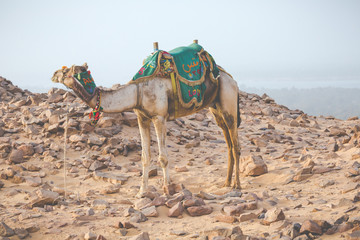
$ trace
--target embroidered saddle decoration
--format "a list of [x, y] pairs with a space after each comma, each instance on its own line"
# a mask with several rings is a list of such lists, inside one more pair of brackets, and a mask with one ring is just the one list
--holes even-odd
[[[77, 80], [79, 81], [86, 91], [87, 92], [91, 95], [96, 94], [96, 85], [91, 75], [91, 71], [84, 71], [86, 72], [79, 73], [74, 75], [73, 77]], [[100, 118], [102, 108], [101, 105], [101, 96], [100, 91], [97, 91], [96, 104], [95, 108], [89, 113], [89, 117], [91, 120], [92, 125], [96, 125]]]
[[210, 78], [213, 82], [217, 83], [219, 75], [219, 69], [211, 55], [202, 48], [199, 44], [194, 43], [186, 47], [179, 47], [168, 52], [161, 50], [155, 52], [144, 60], [143, 66], [141, 68], [135, 75], [130, 83], [135, 83], [141, 81], [150, 79], [156, 76], [163, 77], [171, 77], [173, 82], [174, 93], [177, 93], [178, 100], [184, 108], [188, 108], [192, 107], [197, 108], [202, 105], [204, 94], [206, 87], [204, 82], [206, 74], [209, 74]]

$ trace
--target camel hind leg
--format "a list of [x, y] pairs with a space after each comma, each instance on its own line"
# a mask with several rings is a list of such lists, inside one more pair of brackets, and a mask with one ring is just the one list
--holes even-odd
[[220, 72], [220, 78], [218, 96], [218, 100], [214, 108], [210, 108], [215, 117], [218, 124], [223, 130], [226, 142], [227, 142], [229, 159], [228, 160], [228, 168], [227, 177], [225, 182], [225, 186], [229, 186], [231, 183], [232, 173], [235, 168], [235, 177], [233, 187], [239, 189], [240, 189], [239, 163], [240, 155], [240, 148], [238, 140], [238, 133], [237, 129], [241, 121], [239, 113], [239, 101], [238, 88], [236, 82], [227, 74], [223, 72]]
[[212, 113], [217, 124], [223, 131], [224, 136], [227, 144], [228, 152], [228, 163], [227, 176], [224, 185], [224, 187], [229, 187], [231, 186], [231, 182], [233, 171], [234, 163], [234, 159], [232, 151], [232, 143], [228, 128], [223, 118], [221, 113], [217, 112], [217, 110], [213, 108], [210, 108], [211, 113]]

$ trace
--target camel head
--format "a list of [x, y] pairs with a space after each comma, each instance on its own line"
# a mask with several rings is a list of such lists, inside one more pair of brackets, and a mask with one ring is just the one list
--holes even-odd
[[85, 63], [81, 66], [73, 65], [73, 66], [69, 68], [65, 66], [58, 70], [53, 74], [52, 81], [56, 83], [61, 83], [70, 88], [72, 88], [72, 84], [71, 84], [73, 81], [72, 76], [76, 75], [75, 74], [87, 71], [88, 67], [87, 63]]
[[78, 96], [85, 102], [92, 107], [95, 106], [96, 102], [96, 97], [98, 93], [99, 89], [97, 87], [95, 90], [92, 94], [88, 93], [80, 82], [75, 78], [74, 79], [74, 75], [79, 73], [86, 72], [88, 69], [87, 63], [85, 63], [81, 66], [73, 65], [72, 67], [68, 68], [65, 66], [58, 70], [53, 74], [52, 81], [57, 83], [61, 83], [65, 85], [67, 87], [73, 90], [76, 94]]

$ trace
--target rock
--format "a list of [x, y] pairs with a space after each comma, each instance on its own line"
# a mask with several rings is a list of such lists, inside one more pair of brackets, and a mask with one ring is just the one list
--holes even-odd
[[187, 208], [187, 210], [190, 216], [194, 217], [195, 216], [199, 216], [211, 214], [213, 210], [210, 206], [195, 206]]
[[30, 202], [29, 205], [31, 208], [38, 207], [43, 207], [46, 205], [53, 205], [57, 202], [59, 195], [58, 193], [43, 189], [40, 189], [36, 191], [36, 193], [38, 197]]
[[31, 156], [35, 153], [34, 148], [31, 144], [25, 144], [20, 146], [19, 145], [18, 150], [21, 150], [22, 151], [24, 156]]
[[320, 226], [314, 221], [310, 220], [306, 220], [302, 225], [300, 230], [300, 234], [304, 234], [309, 233], [320, 235], [322, 234], [322, 230]]
[[215, 216], [215, 220], [220, 222], [229, 223], [233, 223], [237, 221], [237, 218], [232, 216], [222, 215], [223, 214]]
[[87, 143], [91, 145], [91, 146], [95, 145], [100, 146], [102, 146], [105, 140], [104, 138], [100, 138], [94, 135], [93, 135], [89, 137]]
[[11, 180], [12, 183], [19, 184], [25, 182], [25, 178], [18, 174], [15, 174]]
[[119, 184], [115, 185], [111, 185], [106, 187], [100, 191], [103, 194], [111, 194], [118, 193], [120, 189], [120, 188]]
[[150, 240], [149, 234], [147, 232], [144, 232], [140, 233], [140, 234], [130, 238], [129, 240]]
[[138, 223], [147, 221], [148, 219], [142, 212], [136, 211], [135, 212], [131, 214], [130, 222], [133, 222]]
[[84, 239], [87, 240], [96, 240], [97, 236], [97, 235], [91, 232], [87, 232], [84, 236]]
[[151, 207], [144, 208], [141, 212], [147, 217], [158, 217], [159, 215], [155, 206], [151, 206]]
[[26, 229], [22, 228], [15, 228], [14, 231], [17, 236], [21, 239], [23, 239], [27, 237], [28, 235], [29, 237], [29, 233]]
[[19, 150], [13, 150], [10, 155], [9, 158], [10, 163], [15, 164], [23, 163], [25, 161], [24, 156], [24, 155], [23, 151]]
[[164, 190], [165, 194], [170, 195], [170, 196], [176, 194], [174, 193], [178, 193], [184, 189], [185, 189], [183, 185], [181, 184], [170, 184], [166, 186], [165, 185]]
[[90, 171], [96, 171], [104, 169], [108, 168], [107, 167], [104, 163], [101, 162], [96, 160], [96, 161], [93, 162], [89, 168]]
[[110, 206], [109, 202], [105, 201], [107, 200], [99, 199], [95, 199], [92, 204], [93, 208], [95, 209], [102, 210], [108, 208]]
[[69, 138], [70, 142], [75, 143], [81, 142], [85, 141], [84, 137], [77, 134], [73, 134], [75, 135], [71, 135]]
[[155, 198], [154, 199], [151, 204], [151, 205], [156, 206], [156, 207], [165, 205], [166, 201], [167, 201], [167, 197], [163, 196], [159, 196]]
[[268, 116], [273, 116], [274, 114], [274, 113], [271, 107], [267, 107], [261, 110], [261, 111], [263, 115]]
[[342, 233], [347, 231], [353, 228], [354, 226], [352, 223], [348, 222], [340, 224], [337, 228], [337, 232]]
[[347, 235], [346, 238], [348, 240], [360, 240], [360, 230], [356, 230], [358, 231], [355, 231]]
[[240, 161], [244, 164], [241, 164], [240, 171], [244, 173], [247, 176], [256, 176], [264, 174], [268, 172], [268, 170], [267, 166], [260, 155], [258, 156], [254, 156], [253, 155], [245, 157]]
[[250, 212], [249, 213], [245, 213], [241, 214], [239, 218], [239, 222], [243, 222], [248, 221], [254, 219], [258, 218], [256, 217], [258, 216], [254, 213]]
[[244, 207], [240, 205], [236, 205], [238, 206], [225, 206], [223, 209], [224, 213], [228, 216], [239, 216], [242, 212], [243, 214], [244, 208]]
[[121, 175], [117, 175], [106, 172], [95, 171], [93, 174], [93, 178], [96, 180], [101, 180], [107, 182], [114, 183], [112, 184], [116, 184], [118, 183], [122, 185], [128, 180], [129, 176]]
[[0, 222], [0, 236], [3, 237], [10, 237], [14, 235], [15, 234], [14, 230], [9, 227], [5, 222]]
[[142, 210], [143, 208], [148, 206], [152, 201], [150, 198], [143, 198], [139, 199], [134, 202], [135, 208], [135, 209]]
[[42, 181], [40, 177], [26, 177], [25, 179], [27, 184], [28, 184], [33, 187], [37, 187], [41, 185], [42, 183]]
[[177, 217], [181, 215], [182, 215], [182, 214], [184, 210], [184, 208], [181, 202], [179, 202], [176, 204], [169, 210], [168, 215], [170, 217]]
[[184, 195], [182, 193], [178, 193], [174, 195], [173, 196], [173, 197], [166, 202], [165, 205], [169, 207], [170, 208], [177, 204], [179, 202], [183, 200], [184, 199]]
[[198, 206], [205, 205], [205, 203], [203, 199], [199, 198], [189, 198], [191, 199], [187, 199], [183, 201], [183, 206], [186, 208], [194, 206]]
[[175, 168], [176, 172], [188, 172], [189, 171], [186, 166], [178, 167], [176, 166]]
[[0, 189], [3, 188], [4, 184], [1, 180], [0, 183]]
[[265, 218], [264, 216], [263, 223], [266, 225], [268, 225], [274, 222], [275, 222], [286, 219], [285, 218], [285, 216], [282, 210], [278, 208], [272, 208], [265, 213]]
[[299, 127], [300, 126], [299, 122], [294, 119], [292, 119], [289, 124], [289, 126], [294, 127]]
[[354, 197], [353, 202], [355, 203], [360, 201], [360, 192], [358, 192]]
[[196, 196], [205, 200], [215, 200], [216, 198], [217, 197], [213, 195], [202, 191], [200, 191], [199, 194], [196, 195]]
[[26, 170], [33, 172], [36, 172], [41, 170], [42, 169], [38, 166], [34, 165], [30, 163], [24, 163], [23, 166]]

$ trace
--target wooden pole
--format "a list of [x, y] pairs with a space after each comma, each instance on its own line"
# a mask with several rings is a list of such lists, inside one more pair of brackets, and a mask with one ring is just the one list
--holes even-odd
[[159, 50], [158, 43], [159, 42], [154, 42], [153, 44], [154, 52]]
[[194, 43], [198, 44], [198, 40], [196, 39], [192, 41], [194, 42], [192, 43]]

